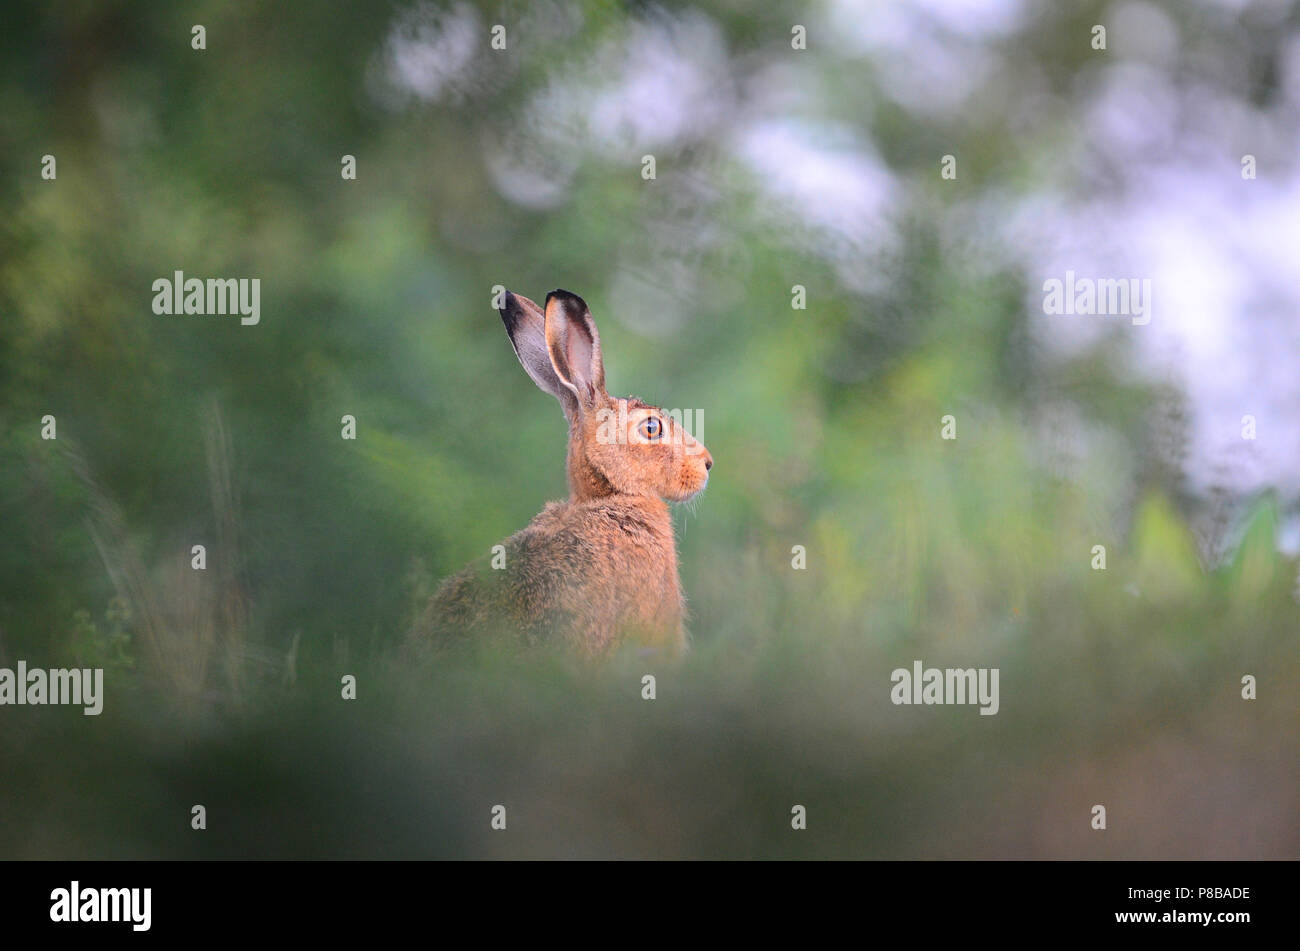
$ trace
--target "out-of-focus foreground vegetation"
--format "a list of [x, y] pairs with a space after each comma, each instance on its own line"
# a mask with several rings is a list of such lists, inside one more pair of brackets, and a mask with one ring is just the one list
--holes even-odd
[[[1134, 370], [1127, 323], [1073, 350], [1050, 347], [1054, 324], [1031, 307], [1037, 280], [989, 227], [1028, 197], [1110, 187], [1105, 164], [1075, 132], [1107, 63], [1091, 55], [1086, 34], [1109, 4], [1057, 4], [969, 40], [985, 59], [959, 109], [941, 72], [916, 79], [913, 99], [881, 88], [900, 77], [882, 53], [830, 41], [827, 8], [796, 4], [170, 4], [102, 1], [6, 10], [0, 72], [0, 666], [105, 666], [106, 709], [0, 707], [0, 857], [1295, 857], [1300, 854], [1300, 627], [1295, 562], [1276, 543], [1289, 501], [1278, 492], [1194, 494], [1181, 467], [1182, 394]], [[594, 671], [553, 655], [448, 657], [415, 665], [397, 651], [413, 612], [439, 578], [480, 556], [565, 490], [562, 415], [519, 368], [491, 303], [494, 284], [538, 298], [557, 285], [585, 295], [601, 328], [611, 390], [704, 413], [703, 437], [717, 461], [707, 494], [676, 517], [695, 648], [684, 664], [662, 668], [630, 655]], [[1267, 109], [1277, 23], [1195, 6], [1172, 75]], [[1001, 668], [1001, 711], [891, 705], [889, 671], [918, 659], [932, 666]], [[152, 314], [152, 282], [178, 269], [193, 277], [260, 277], [262, 321]], [[791, 50], [793, 23], [810, 25], [809, 49]], [[960, 156], [957, 182], [937, 174], [945, 153]], [[1092, 804], [1108, 807], [1108, 831], [1089, 829]], [[507, 806], [508, 832], [491, 831], [489, 809]], [[358, 700], [340, 699], [341, 675], [358, 676]], [[190, 830], [190, 807], [205, 804], [209, 830]], [[808, 830], [790, 830], [792, 805], [808, 807]], [[1259, 700], [1240, 699], [1244, 674], [1258, 677]], [[640, 698], [645, 672], [658, 674], [656, 701]], [[208, 548], [207, 571], [190, 570], [194, 544]], [[42, 155], [57, 156], [57, 180], [41, 180]], [[488, 46], [495, 23], [507, 26], [507, 50]], [[958, 439], [939, 439], [943, 415], [956, 416]], [[342, 415], [356, 416], [358, 439], [340, 439]], [[191, 49], [192, 24], [206, 25], [207, 50]], [[1093, 545], [1107, 546], [1107, 570], [1092, 570]], [[45, 415], [56, 416], [58, 440], [40, 439]], [[807, 287], [807, 309], [791, 309], [793, 285]]]

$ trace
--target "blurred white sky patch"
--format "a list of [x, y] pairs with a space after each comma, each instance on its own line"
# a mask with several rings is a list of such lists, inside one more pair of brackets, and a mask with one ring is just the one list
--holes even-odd
[[1282, 63], [1280, 84], [1288, 101], [1293, 107], [1300, 108], [1300, 36], [1295, 36], [1288, 41], [1282, 52], [1281, 59]]
[[630, 22], [626, 31], [559, 66], [546, 86], [534, 95], [527, 108], [527, 124], [540, 148], [574, 150], [612, 161], [638, 161], [656, 148], [676, 147], [708, 136], [736, 105], [724, 38], [714, 22], [702, 14], [691, 12], [678, 17], [659, 14], [650, 19]]
[[853, 43], [862, 50], [905, 46], [918, 30], [938, 28], [948, 32], [982, 39], [1013, 34], [1023, 25], [1025, 10], [1023, 0], [831, 0], [830, 21], [837, 37]]
[[836, 124], [791, 119], [758, 121], [737, 131], [736, 152], [759, 176], [764, 187], [781, 205], [781, 210], [808, 225], [825, 230], [856, 245], [867, 244], [888, 230], [888, 216], [895, 184], [893, 177], [868, 144], [859, 141], [852, 130]]
[[[1113, 62], [1080, 77], [1080, 101], [1087, 104], [1074, 142], [1055, 171], [1053, 187], [1040, 189], [1005, 212], [1003, 234], [1028, 264], [1030, 320], [1047, 349], [1074, 350], [1104, 333], [1121, 333], [1131, 345], [1138, 373], [1173, 382], [1186, 394], [1190, 416], [1188, 456], [1183, 467], [1191, 488], [1200, 493], [1216, 485], [1241, 493], [1273, 485], [1293, 499], [1300, 495], [1300, 176], [1295, 156], [1296, 101], [1300, 99], [1300, 42], [1287, 42], [1280, 54], [1282, 100], [1262, 107], [1190, 77], [1177, 87], [1169, 78], [1184, 56], [1179, 28], [1164, 12], [1142, 1], [1115, 7], [1109, 32]], [[1150, 278], [1153, 298], [1151, 322], [1143, 327], [1124, 320], [1043, 315], [1043, 280], [1063, 277], [1068, 269], [1081, 278]], [[1257, 179], [1242, 179], [1242, 157], [1255, 156]], [[1255, 417], [1255, 440], [1242, 438], [1245, 416]], [[1218, 15], [1228, 15], [1219, 0], [1201, 0]], [[1248, 85], [1245, 63], [1239, 85]]]
[[[1072, 207], [1039, 201], [1024, 209], [1013, 237], [1031, 259], [1028, 308], [1039, 336], [1051, 348], [1073, 350], [1103, 333], [1122, 333], [1131, 343], [1143, 373], [1174, 382], [1187, 394], [1192, 423], [1186, 471], [1192, 487], [1202, 492], [1217, 481], [1238, 492], [1274, 485], [1290, 496], [1300, 495], [1300, 259], [1300, 180], [1290, 177], [1280, 182], [1242, 181], [1237, 163], [1223, 160], [1212, 166], [1168, 166], [1133, 177], [1131, 196]], [[1079, 278], [1149, 278], [1153, 284], [1151, 323], [1139, 326], [1122, 319], [1042, 314], [1042, 280], [1064, 277], [1067, 268]], [[1244, 416], [1256, 418], [1256, 439], [1243, 439]]]
[[1109, 146], [1126, 154], [1163, 151], [1174, 144], [1180, 118], [1180, 102], [1178, 93], [1163, 71], [1141, 63], [1120, 62], [1112, 65], [1098, 76], [1099, 88], [1095, 90], [1085, 118], [1089, 140], [1105, 142]]
[[1010, 0], [833, 0], [820, 27], [826, 36], [810, 38], [810, 43], [823, 42], [842, 56], [868, 56], [877, 66], [876, 77], [884, 92], [903, 107], [921, 114], [942, 114], [955, 112], [981, 87], [997, 63], [986, 42], [1016, 31], [1023, 19], [1022, 3]]
[[623, 164], [636, 172], [644, 155], [662, 153], [704, 139], [716, 131], [735, 108], [735, 97], [724, 40], [714, 21], [693, 11], [678, 18], [660, 13], [645, 20], [630, 21], [627, 30], [568, 62], [559, 62], [548, 83], [533, 95], [519, 115], [484, 144], [485, 163], [499, 192], [514, 203], [537, 210], [556, 208], [567, 199], [571, 182], [581, 163], [594, 159]]
[[579, 33], [585, 20], [581, 3], [570, 0], [531, 0], [525, 8], [486, 22], [476, 7], [462, 0], [451, 4], [423, 1], [396, 12], [385, 43], [369, 70], [367, 82], [371, 95], [380, 105], [393, 110], [405, 107], [413, 98], [423, 102], [458, 101], [491, 84], [502, 72], [514, 69], [517, 61], [490, 48], [491, 29], [499, 25], [505, 29], [506, 50], [524, 38], [531, 44], [549, 44], [569, 39]]
[[1217, 8], [1230, 13], [1238, 13], [1249, 7], [1260, 9], [1272, 8], [1284, 16], [1289, 7], [1293, 5], [1293, 0], [1199, 0], [1201, 6], [1213, 9]]
[[397, 14], [377, 63], [372, 69], [369, 86], [373, 97], [389, 109], [401, 108], [412, 97], [428, 102], [458, 95], [471, 75], [475, 59], [487, 45], [487, 28], [475, 8], [466, 3], [460, 3], [448, 8], [429, 3], [420, 3]]
[[596, 64], [600, 75], [616, 77], [615, 82], [584, 87], [598, 90], [587, 112], [593, 137], [615, 154], [700, 137], [715, 125], [734, 101], [731, 72], [724, 38], [713, 20], [693, 11], [677, 17], [657, 17], [648, 21], [633, 21], [625, 42], [605, 49]]
[[1115, 58], [1139, 60], [1164, 68], [1174, 66], [1180, 47], [1180, 39], [1177, 29], [1166, 13], [1156, 5], [1138, 1], [1118, 5], [1107, 11], [1104, 21], [1107, 25], [1107, 49]]

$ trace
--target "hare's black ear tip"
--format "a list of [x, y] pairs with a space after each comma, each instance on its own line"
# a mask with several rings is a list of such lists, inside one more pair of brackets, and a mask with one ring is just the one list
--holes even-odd
[[498, 309], [503, 320], [508, 328], [512, 328], [519, 318], [521, 314], [522, 309], [516, 297], [512, 292], [506, 291], [502, 299], [501, 305]]
[[567, 307], [576, 307], [579, 314], [587, 309], [585, 301], [579, 296], [566, 290], [557, 288], [547, 295], [546, 302], [548, 306], [553, 299]]

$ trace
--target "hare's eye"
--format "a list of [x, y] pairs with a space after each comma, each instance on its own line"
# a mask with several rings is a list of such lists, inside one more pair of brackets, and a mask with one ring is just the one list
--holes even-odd
[[641, 421], [638, 427], [641, 436], [648, 440], [653, 441], [659, 439], [662, 434], [662, 423], [658, 418], [651, 416]]

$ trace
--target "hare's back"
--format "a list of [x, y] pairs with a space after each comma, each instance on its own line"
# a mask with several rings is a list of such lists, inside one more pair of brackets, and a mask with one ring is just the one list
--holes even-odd
[[507, 544], [507, 560], [513, 553], [516, 562], [510, 583], [514, 601], [526, 617], [587, 631], [583, 638], [611, 639], [629, 627], [647, 629], [680, 628], [681, 602], [671, 521], [664, 505], [661, 512], [641, 499], [615, 499], [551, 504]]

